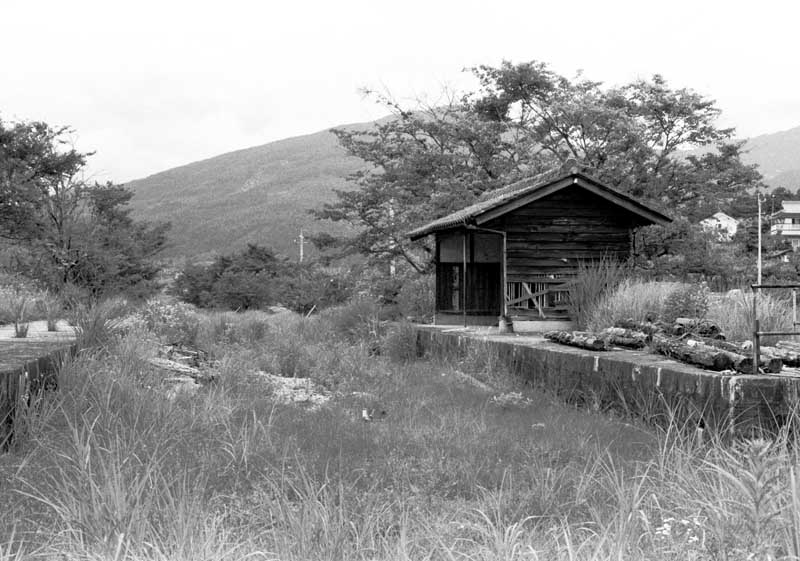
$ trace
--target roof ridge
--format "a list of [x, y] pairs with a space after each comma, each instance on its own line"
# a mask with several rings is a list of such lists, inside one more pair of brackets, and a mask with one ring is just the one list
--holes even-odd
[[485, 192], [478, 198], [478, 202], [482, 202], [504, 196], [507, 194], [515, 193], [528, 187], [537, 186], [554, 179], [573, 174], [581, 174], [597, 181], [593, 176], [587, 173], [588, 167], [585, 165], [580, 165], [573, 157], [561, 164], [552, 166], [548, 169], [539, 172], [539, 173], [523, 177], [504, 186]]
[[622, 201], [626, 201], [650, 213], [660, 216], [667, 221], [672, 221], [669, 217], [645, 205], [629, 195], [610, 187], [586, 172], [586, 166], [579, 166], [573, 161], [569, 161], [557, 169], [552, 169], [542, 173], [519, 180], [504, 187], [488, 192], [486, 197], [473, 204], [414, 229], [406, 235], [412, 239], [416, 239], [435, 231], [467, 224], [468, 221], [528, 194], [558, 182], [571, 176], [576, 179], [580, 178], [593, 184]]

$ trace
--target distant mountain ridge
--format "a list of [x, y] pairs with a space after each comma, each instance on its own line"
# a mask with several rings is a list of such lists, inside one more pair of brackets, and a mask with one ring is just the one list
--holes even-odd
[[769, 134], [760, 135], [746, 140], [745, 147], [746, 153], [743, 157], [744, 161], [750, 164], [757, 164], [767, 183], [773, 187], [783, 186], [795, 190], [800, 187], [800, 126], [794, 128]]
[[[151, 220], [169, 220], [172, 224], [169, 246], [163, 253], [166, 258], [202, 259], [240, 249], [248, 242], [268, 246], [287, 256], [297, 256], [299, 251], [297, 242], [300, 232], [311, 233], [323, 231], [342, 232], [347, 226], [317, 222], [307, 211], [335, 199], [334, 190], [348, 189], [347, 176], [363, 167], [364, 163], [346, 153], [330, 129], [232, 152], [167, 170], [126, 184], [135, 192], [131, 203], [135, 217]], [[757, 136], [746, 141], [744, 161], [758, 165], [770, 187], [784, 186], [792, 190], [800, 189], [800, 126], [785, 131]], [[339, 127], [366, 130], [375, 123], [359, 123]]]
[[[334, 189], [348, 189], [346, 177], [364, 165], [361, 161], [346, 154], [333, 133], [327, 130], [312, 134], [291, 138], [228, 153], [161, 172], [126, 184], [135, 192], [131, 203], [135, 217], [150, 220], [166, 220], [173, 223], [168, 246], [162, 253], [166, 258], [208, 258], [216, 254], [228, 253], [243, 247], [247, 242], [268, 246], [285, 255], [299, 254], [298, 240], [302, 229], [305, 234], [331, 229], [331, 225], [321, 225], [307, 211], [334, 199]], [[343, 226], [334, 225], [333, 229], [341, 231]]]

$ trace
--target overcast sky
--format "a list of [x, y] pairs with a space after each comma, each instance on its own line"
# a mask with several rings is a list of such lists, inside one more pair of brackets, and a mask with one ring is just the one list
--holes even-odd
[[222, 153], [348, 123], [376, 119], [387, 112], [359, 95], [362, 87], [385, 88], [399, 99], [421, 97], [434, 100], [444, 86], [461, 90], [473, 85], [463, 68], [481, 64], [498, 65], [503, 59], [519, 62], [536, 59], [569, 76], [582, 69], [586, 77], [614, 85], [660, 72], [673, 87], [688, 87], [715, 99], [723, 112], [721, 125], [737, 127], [739, 136], [753, 136], [800, 126], [799, 10], [793, 1], [632, 1], [610, 0], [568, 1], [439, 0], [354, 1], [172, 1], [0, 0], [0, 36], [4, 45], [0, 68], [0, 119], [42, 120], [75, 128], [78, 148], [95, 151], [90, 168], [96, 179], [126, 181]]

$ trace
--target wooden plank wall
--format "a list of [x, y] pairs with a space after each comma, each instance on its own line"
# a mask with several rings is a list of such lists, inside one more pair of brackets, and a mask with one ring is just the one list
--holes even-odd
[[606, 255], [624, 259], [630, 254], [632, 229], [643, 224], [640, 218], [577, 186], [572, 186], [516, 210], [486, 224], [484, 227], [507, 231], [507, 282], [530, 282], [539, 275], [551, 275], [568, 274], [574, 272], [580, 260], [589, 259], [599, 259]]

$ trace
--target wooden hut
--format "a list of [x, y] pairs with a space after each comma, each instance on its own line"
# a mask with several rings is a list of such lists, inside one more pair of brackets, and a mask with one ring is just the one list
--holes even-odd
[[579, 262], [604, 258], [627, 259], [633, 251], [635, 229], [645, 225], [670, 223], [671, 219], [659, 212], [573, 168], [573, 171], [546, 179], [541, 176], [521, 181], [499, 190], [489, 198], [416, 229], [408, 234], [412, 240], [435, 234], [436, 290], [436, 322], [442, 324], [495, 324], [501, 314], [515, 321], [569, 321], [568, 293], [564, 283], [575, 275]]

